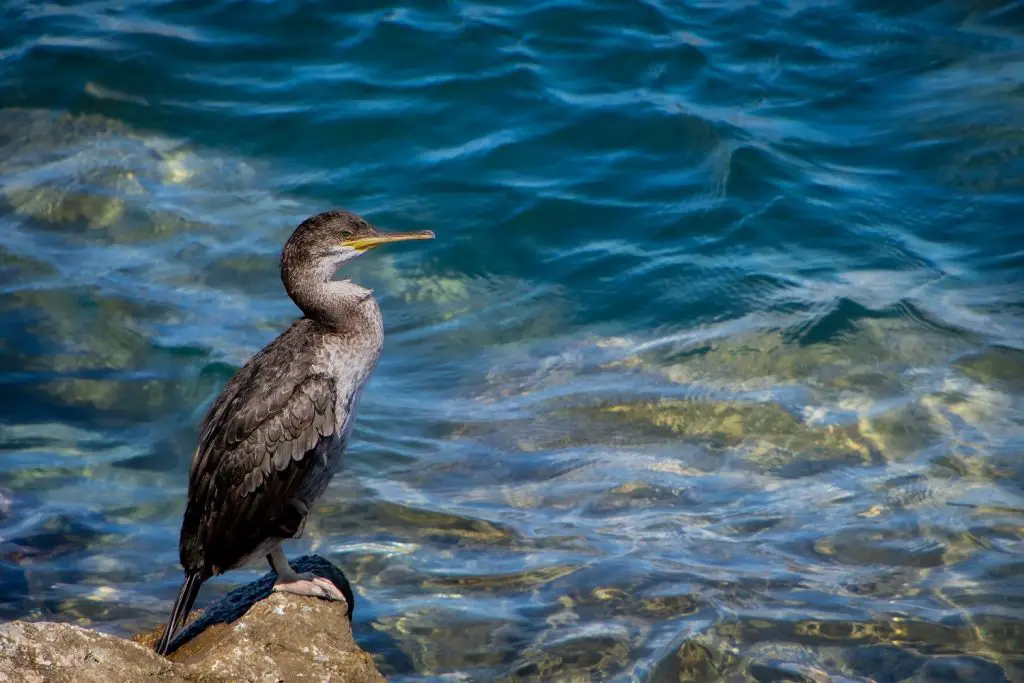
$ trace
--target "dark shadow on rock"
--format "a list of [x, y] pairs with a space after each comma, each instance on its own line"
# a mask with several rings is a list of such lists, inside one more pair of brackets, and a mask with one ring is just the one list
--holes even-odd
[[[194, 611], [190, 616], [192, 620], [171, 644], [169, 655], [173, 655], [175, 651], [184, 646], [208, 629], [217, 625], [233, 623], [240, 618], [255, 604], [271, 595], [274, 583], [277, 577], [276, 572], [270, 571], [258, 580], [235, 589], [202, 611]], [[351, 623], [355, 605], [355, 598], [349, 582], [341, 570], [325, 559], [317, 555], [306, 555], [289, 562], [297, 573], [311, 573], [330, 580], [340, 589], [347, 602], [347, 615]], [[152, 648], [162, 635], [164, 627], [160, 626], [156, 630], [134, 636], [133, 640]]]
[[[208, 608], [177, 640], [177, 649], [168, 657], [159, 656], [152, 647], [162, 632], [162, 627], [129, 640], [66, 623], [17, 621], [0, 624], [0, 681], [42, 681], [88, 683], [162, 681], [168, 683], [236, 683], [240, 681], [331, 681], [335, 683], [386, 683], [370, 655], [354, 641], [351, 625], [351, 605], [271, 590], [275, 576], [271, 573], [254, 583], [238, 589]], [[351, 597], [350, 586], [340, 571], [321, 558], [309, 555], [294, 562], [293, 567], [331, 580]]]

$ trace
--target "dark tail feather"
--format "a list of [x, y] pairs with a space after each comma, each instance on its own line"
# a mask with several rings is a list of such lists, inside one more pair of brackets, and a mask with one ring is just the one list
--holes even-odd
[[155, 647], [156, 652], [161, 655], [166, 655], [169, 650], [169, 646], [182, 627], [194, 603], [200, 588], [205, 579], [200, 572], [188, 572], [180, 589], [164, 632], [160, 640]]

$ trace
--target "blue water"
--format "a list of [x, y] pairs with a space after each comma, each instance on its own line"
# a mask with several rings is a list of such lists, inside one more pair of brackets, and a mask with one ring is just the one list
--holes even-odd
[[[356, 635], [391, 680], [1024, 681], [1024, 2], [782, 1], [423, 2], [410, 7], [316, 2], [6, 0], [0, 10], [0, 617], [69, 620], [125, 635], [163, 623], [178, 585], [177, 539], [196, 424], [231, 373], [297, 315], [276, 274], [276, 253], [296, 223], [317, 210], [347, 207], [390, 229], [434, 229], [437, 241], [379, 249], [345, 273], [375, 290], [386, 319], [386, 352], [366, 394], [347, 463], [289, 554], [317, 551], [345, 569], [357, 592]], [[204, 586], [199, 607], [267, 570], [257, 564]]]

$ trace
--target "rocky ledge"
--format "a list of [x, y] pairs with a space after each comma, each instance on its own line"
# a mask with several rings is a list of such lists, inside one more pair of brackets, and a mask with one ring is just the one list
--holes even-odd
[[[0, 626], [0, 682], [49, 683], [107, 683], [164, 682], [201, 683], [311, 681], [337, 683], [384, 682], [371, 657], [354, 642], [350, 623], [351, 607], [343, 603], [272, 592], [273, 572], [253, 583], [237, 589], [201, 613], [196, 613], [191, 624], [175, 643], [175, 650], [165, 659], [151, 649], [164, 628], [139, 635], [129, 640], [64, 623], [15, 621]], [[311, 571], [332, 580], [347, 596], [351, 596], [350, 586], [339, 569], [318, 556], [304, 556], [291, 564], [299, 572]]]

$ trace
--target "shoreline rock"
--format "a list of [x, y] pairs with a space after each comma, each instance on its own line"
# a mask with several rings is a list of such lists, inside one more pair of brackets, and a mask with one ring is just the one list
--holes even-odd
[[[175, 648], [166, 659], [151, 649], [162, 633], [163, 627], [126, 639], [65, 623], [16, 621], [0, 625], [0, 683], [104, 683], [140, 681], [178, 683], [202, 683], [308, 681], [339, 683], [385, 682], [370, 656], [354, 642], [350, 622], [352, 605], [271, 591], [275, 574], [270, 573], [259, 580], [235, 590], [199, 614], [176, 640]], [[332, 580], [348, 596], [352, 595], [348, 582], [337, 568], [319, 556], [305, 556], [291, 563], [298, 572], [311, 571]]]

